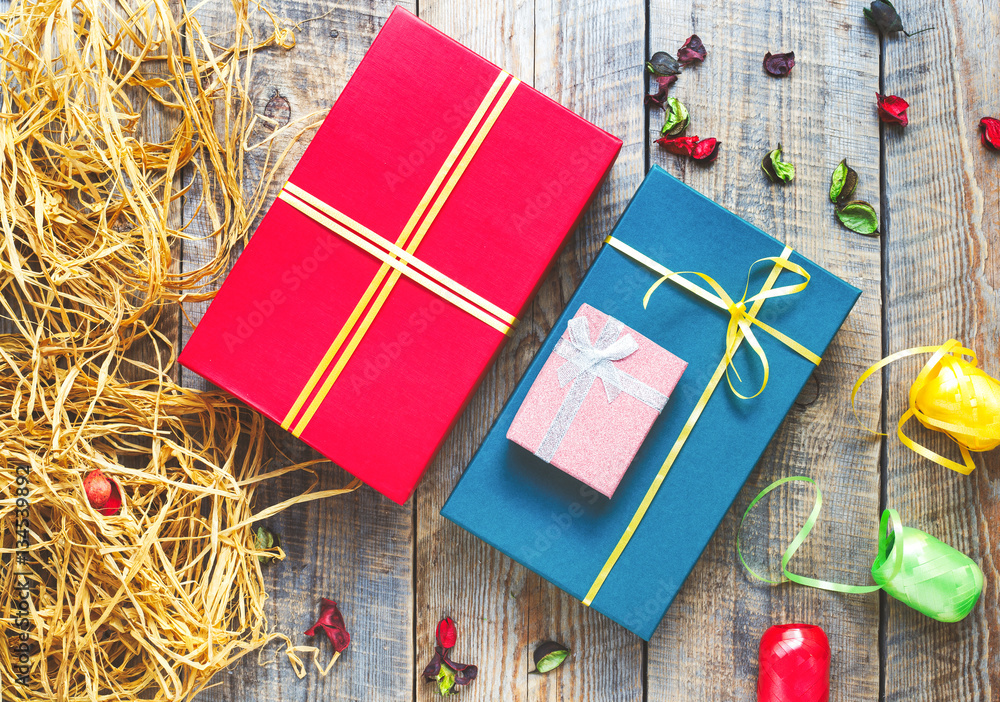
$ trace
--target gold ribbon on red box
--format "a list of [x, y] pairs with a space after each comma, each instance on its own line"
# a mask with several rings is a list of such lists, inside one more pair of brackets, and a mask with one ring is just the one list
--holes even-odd
[[383, 263], [292, 405], [281, 424], [295, 436], [300, 436], [338, 379], [399, 279], [402, 275], [506, 335], [517, 322], [516, 317], [417, 258], [414, 254], [438, 214], [520, 83], [518, 79], [504, 71], [500, 72], [438, 171], [394, 243], [368, 228], [291, 182], [286, 183], [278, 198]]

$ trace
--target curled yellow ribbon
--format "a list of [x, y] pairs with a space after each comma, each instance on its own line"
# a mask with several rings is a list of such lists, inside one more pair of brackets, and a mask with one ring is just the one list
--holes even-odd
[[[976, 353], [952, 339], [939, 346], [914, 347], [892, 354], [869, 368], [857, 380], [851, 394], [851, 405], [860, 424], [871, 433], [885, 435], [863, 424], [855, 407], [855, 398], [861, 386], [873, 373], [901, 358], [927, 353], [933, 354], [911, 385], [909, 393], [909, 409], [898, 418], [897, 433], [901, 442], [915, 452], [936, 463], [966, 475], [976, 468], [970, 453], [990, 450], [1000, 445], [1000, 382], [978, 367]], [[958, 444], [963, 461], [959, 463], [937, 453], [906, 436], [903, 426], [914, 417], [927, 428], [945, 433]]]

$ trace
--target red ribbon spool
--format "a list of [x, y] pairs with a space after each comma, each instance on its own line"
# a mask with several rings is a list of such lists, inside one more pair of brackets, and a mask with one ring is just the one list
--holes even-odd
[[829, 702], [829, 675], [831, 655], [828, 638], [819, 626], [803, 624], [774, 625], [766, 631], [761, 640], [759, 657], [758, 702]]

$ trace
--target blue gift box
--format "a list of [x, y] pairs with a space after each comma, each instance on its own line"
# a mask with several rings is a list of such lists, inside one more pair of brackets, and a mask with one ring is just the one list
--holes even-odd
[[[670, 279], [655, 288], [644, 310], [643, 298], [662, 275], [623, 251], [636, 251], [672, 271], [697, 271], [713, 278], [737, 304], [747, 288], [752, 297], [771, 279], [772, 291], [799, 285], [805, 278], [764, 258], [782, 256], [786, 246], [654, 166], [629, 204], [610, 237], [443, 508], [441, 514], [648, 641], [815, 366], [808, 352], [821, 356], [861, 292], [794, 252], [784, 256], [810, 275], [806, 289], [760, 302], [752, 329], [770, 368], [765, 389], [756, 397], [741, 399], [718, 372], [724, 364], [731, 314]], [[567, 324], [584, 302], [614, 317], [688, 362], [687, 369], [611, 500], [606, 498], [505, 438], [512, 419]], [[735, 353], [730, 380], [742, 395], [752, 396], [764, 381], [763, 363], [746, 339]], [[657, 490], [650, 489], [697, 406], [704, 408]], [[638, 524], [611, 567], [608, 561], [634, 519]], [[719, 299], [705, 280], [687, 273], [684, 278]], [[776, 337], [783, 334], [808, 350], [799, 352]], [[699, 402], [714, 376], [719, 382], [706, 400]], [[651, 493], [646, 512], [636, 521], [637, 511]], [[598, 577], [609, 566], [604, 583], [595, 588]]]

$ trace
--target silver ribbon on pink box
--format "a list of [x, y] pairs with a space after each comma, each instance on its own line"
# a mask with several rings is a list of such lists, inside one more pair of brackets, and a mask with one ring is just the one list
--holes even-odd
[[591, 342], [589, 324], [586, 317], [575, 317], [568, 322], [569, 338], [559, 339], [554, 352], [568, 361], [557, 370], [560, 387], [572, 384], [535, 454], [550, 463], [595, 381], [601, 379], [608, 402], [612, 403], [622, 391], [658, 411], [662, 410], [668, 400], [667, 396], [616, 367], [613, 362], [627, 357], [638, 350], [638, 344], [631, 335], [620, 336], [625, 326], [619, 321], [610, 317], [595, 341]]

